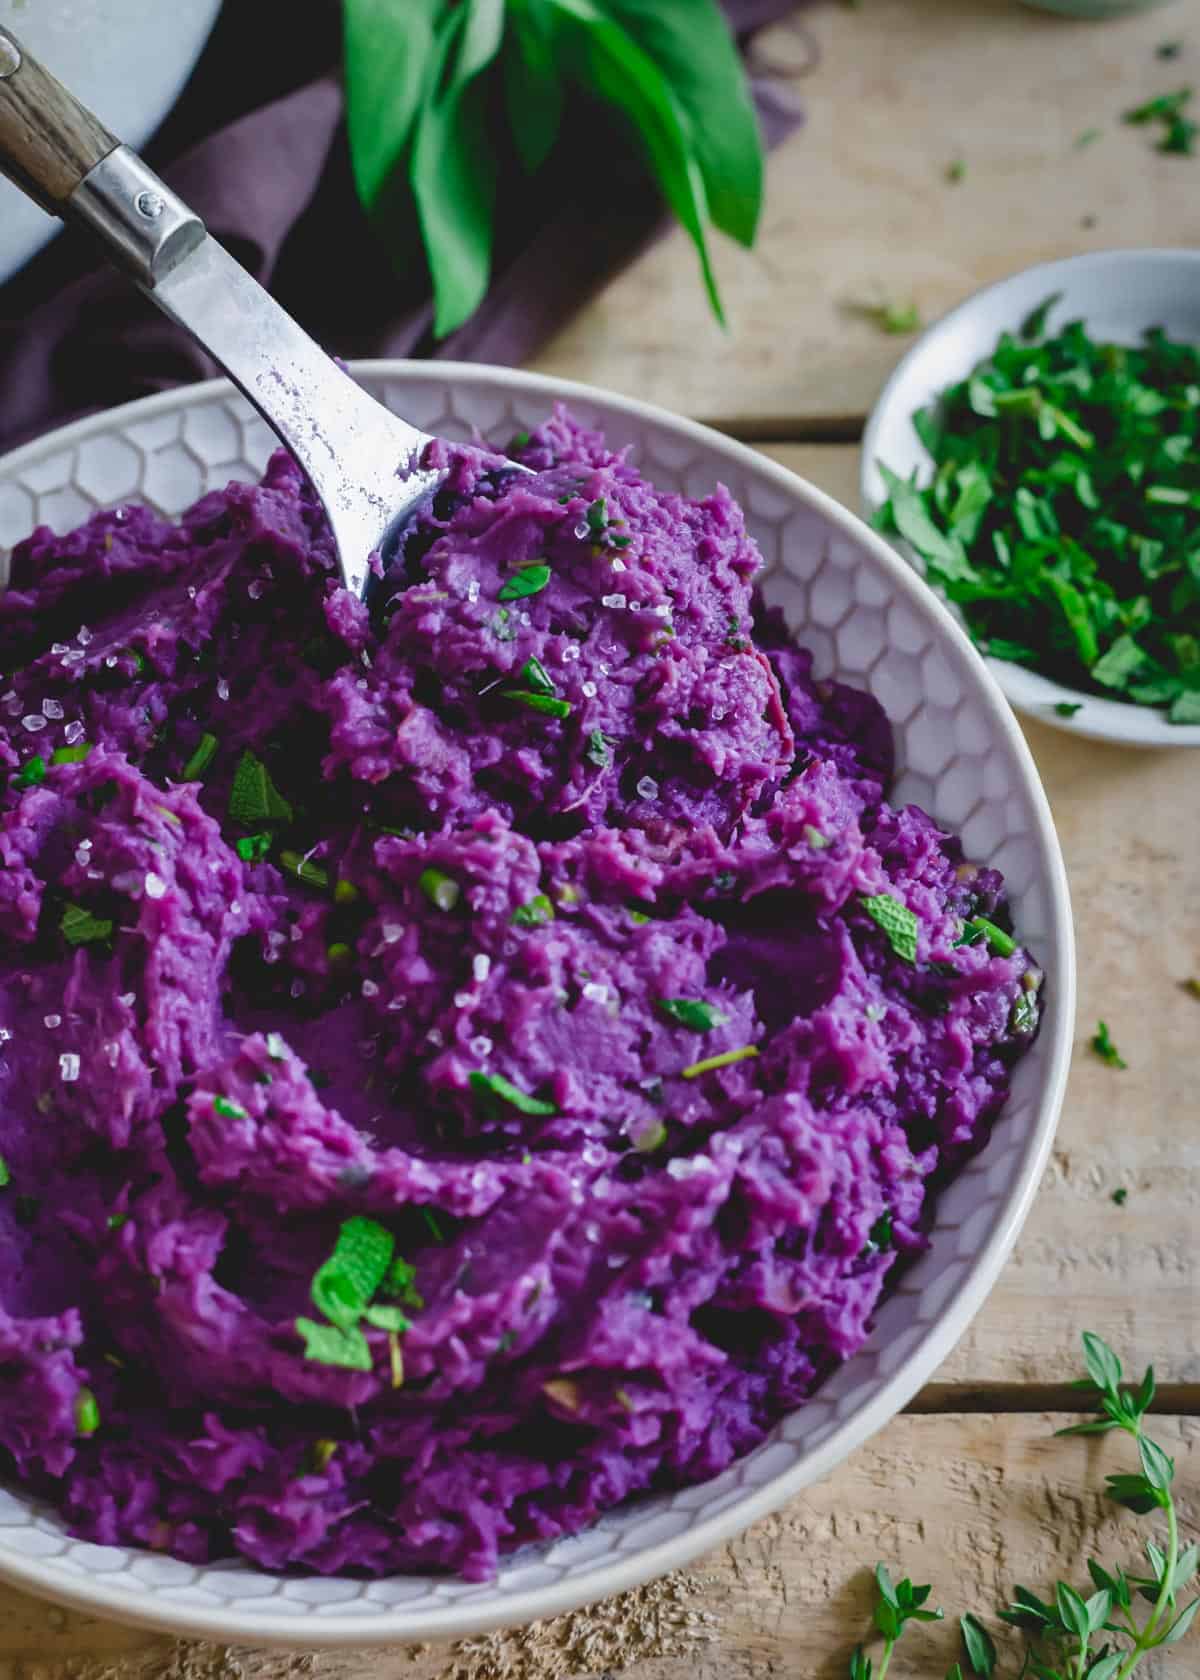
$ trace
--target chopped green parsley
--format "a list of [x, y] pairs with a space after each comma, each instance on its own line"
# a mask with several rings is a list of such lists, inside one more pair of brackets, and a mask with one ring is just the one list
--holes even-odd
[[239, 838], [235, 843], [235, 851], [241, 860], [248, 863], [258, 862], [266, 858], [273, 843], [273, 837], [271, 833], [263, 831], [255, 834]]
[[4, 1188], [9, 1186], [11, 1182], [11, 1170], [3, 1156], [0, 1156], [0, 1188]]
[[47, 767], [45, 760], [41, 755], [34, 755], [26, 763], [14, 779], [14, 785], [20, 788], [28, 788], [40, 784], [45, 778]]
[[213, 1100], [213, 1109], [217, 1115], [226, 1118], [243, 1120], [248, 1118], [247, 1111], [235, 1102], [220, 1095], [216, 1095]]
[[1104, 1021], [1099, 1020], [1096, 1032], [1090, 1040], [1090, 1047], [1096, 1055], [1108, 1065], [1116, 1069], [1125, 1070], [1128, 1065], [1119, 1052], [1111, 1038], [1108, 1026]]
[[93, 750], [92, 744], [85, 741], [75, 745], [59, 747], [52, 754], [51, 762], [54, 766], [84, 762]]
[[757, 1058], [760, 1053], [757, 1047], [751, 1045], [728, 1051], [693, 1063], [681, 1070], [681, 1076], [686, 1079], [694, 1079], [705, 1073], [731, 1065], [746, 1059]]
[[571, 703], [555, 696], [528, 690], [512, 689], [501, 690], [503, 697], [541, 714], [564, 719], [571, 714]]
[[431, 867], [423, 871], [418, 880], [419, 887], [432, 904], [438, 909], [445, 912], [452, 910], [458, 903], [461, 891], [459, 883], [439, 869]]
[[544, 894], [539, 894], [516, 909], [511, 916], [512, 924], [523, 927], [534, 927], [543, 925], [554, 919], [554, 908], [550, 899]]
[[599, 729], [589, 732], [585, 755], [590, 762], [599, 768], [606, 768], [612, 763], [612, 747], [610, 742]]
[[75, 1419], [77, 1434], [86, 1437], [93, 1435], [99, 1429], [101, 1420], [99, 1407], [95, 1396], [90, 1388], [82, 1387], [77, 1391], [75, 1403]]
[[1013, 937], [982, 916], [965, 919], [962, 925], [962, 933], [957, 943], [961, 945], [974, 943], [981, 938], [985, 939], [989, 949], [993, 954], [1005, 958], [1013, 955], [1017, 947]]

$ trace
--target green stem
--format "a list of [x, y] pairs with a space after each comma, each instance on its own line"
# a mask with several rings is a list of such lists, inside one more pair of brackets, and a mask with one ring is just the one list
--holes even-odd
[[[1171, 1586], [1178, 1558], [1178, 1520], [1173, 1498], [1168, 1490], [1165, 1509], [1168, 1523], [1168, 1545], [1161, 1587], [1150, 1616], [1138, 1635], [1136, 1643], [1115, 1676], [1115, 1680], [1126, 1680], [1137, 1668], [1143, 1655], [1157, 1643], [1156, 1634], [1169, 1600]], [[1141, 1434], [1140, 1429], [1132, 1433]]]
[[895, 1639], [886, 1637], [876, 1680], [885, 1680], [892, 1653], [895, 1647]]

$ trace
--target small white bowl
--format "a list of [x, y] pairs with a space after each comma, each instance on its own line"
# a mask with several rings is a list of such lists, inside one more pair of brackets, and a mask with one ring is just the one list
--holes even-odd
[[[583, 423], [601, 427], [660, 487], [698, 496], [722, 480], [741, 504], [766, 562], [764, 591], [816, 658], [816, 670], [871, 690], [892, 719], [897, 755], [896, 802], [915, 801], [961, 834], [968, 856], [1004, 871], [1016, 925], [1049, 977], [1040, 1035], [1015, 1070], [1012, 1091], [988, 1144], [937, 1197], [927, 1250], [878, 1310], [871, 1340], [754, 1450], [711, 1481], [621, 1505], [579, 1536], [506, 1556], [494, 1582], [414, 1575], [377, 1579], [276, 1576], [230, 1559], [200, 1566], [122, 1546], [98, 1546], [72, 1537], [53, 1508], [14, 1488], [0, 1485], [0, 1579], [90, 1612], [172, 1632], [244, 1644], [326, 1647], [465, 1636], [570, 1610], [684, 1565], [821, 1478], [892, 1417], [949, 1353], [994, 1284], [1031, 1203], [1048, 1158], [1064, 1090], [1074, 1031], [1074, 954], [1068, 886], [1050, 812], [1026, 741], [989, 672], [945, 608], [883, 541], [824, 493], [748, 447], [648, 404], [582, 385], [506, 369], [439, 363], [374, 362], [354, 369], [371, 393], [425, 429], [462, 439], [476, 426], [499, 446], [565, 401]], [[0, 460], [0, 584], [6, 549], [41, 522], [65, 532], [97, 508], [136, 498], [173, 517], [207, 489], [259, 475], [275, 440], [226, 383], [214, 382], [167, 393], [76, 422]]]
[[[1023, 319], [1051, 294], [1062, 294], [1049, 315], [1049, 331], [1082, 317], [1093, 337], [1133, 345], [1148, 327], [1160, 326], [1174, 339], [1200, 343], [1200, 250], [1132, 249], [1098, 252], [1031, 267], [974, 293], [918, 338], [888, 380], [870, 416], [864, 432], [860, 492], [869, 517], [887, 499], [879, 461], [904, 478], [916, 470], [919, 483], [930, 479], [930, 458], [912, 426], [912, 415], [960, 379], [993, 350], [1002, 331], [1016, 331]], [[987, 663], [1013, 707], [1067, 732], [1127, 745], [1200, 747], [1200, 725], [1171, 725], [1161, 709], [1107, 699], [1066, 687], [1013, 662], [989, 659]], [[1081, 703], [1081, 709], [1069, 718], [1054, 711], [1059, 702]], [[917, 558], [908, 545], [897, 542], [898, 551], [919, 569]]]

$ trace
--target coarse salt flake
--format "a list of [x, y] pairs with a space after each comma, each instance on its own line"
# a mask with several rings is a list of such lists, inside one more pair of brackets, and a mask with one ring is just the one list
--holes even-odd
[[144, 885], [145, 894], [149, 899], [156, 900], [163, 898], [167, 890], [167, 883], [156, 873], [152, 871], [145, 876]]
[[48, 720], [59, 721], [64, 717], [64, 710], [60, 702], [52, 698], [45, 698], [42, 703], [42, 713]]
[[216, 690], [218, 700], [225, 701], [229, 700], [230, 691], [228, 682], [223, 677], [217, 681]]
[[63, 1083], [72, 1083], [78, 1081], [81, 1065], [80, 1058], [77, 1053], [70, 1052], [60, 1054], [59, 1059], [60, 1075]]
[[87, 647], [91, 642], [93, 638], [93, 633], [85, 624], [79, 628], [76, 636], [76, 640], [81, 647]]
[[378, 995], [379, 991], [379, 987], [377, 983], [369, 979], [365, 979], [362, 983], [361, 988], [361, 992], [364, 997], [370, 999]]
[[486, 981], [490, 972], [491, 962], [490, 956], [484, 953], [475, 953], [472, 962], [472, 971], [474, 979], [481, 983]]
[[466, 593], [468, 601], [473, 603], [478, 600], [480, 592], [480, 582], [476, 579], [471, 579], [468, 583]]
[[640, 797], [646, 800], [653, 800], [658, 796], [659, 788], [655, 780], [648, 775], [639, 780], [636, 786], [636, 790]]
[[384, 945], [393, 945], [403, 937], [404, 929], [402, 924], [390, 923], [382, 923], [380, 931]]
[[594, 698], [598, 692], [597, 686], [594, 681], [588, 680], [581, 685], [581, 691], [586, 698]]
[[618, 610], [625, 609], [627, 605], [627, 598], [622, 592], [601, 596], [601, 605], [607, 608]]
[[582, 989], [582, 996], [590, 1001], [604, 1003], [608, 998], [608, 987], [600, 982], [587, 982]]
[[78, 720], [73, 720], [67, 723], [64, 732], [64, 739], [68, 745], [74, 745], [81, 741], [85, 733], [83, 723]]
[[572, 642], [567, 644], [563, 649], [560, 656], [562, 663], [570, 663], [579, 660], [581, 655], [581, 651], [578, 644]]
[[118, 995], [118, 1002], [127, 1007], [132, 1007], [136, 999], [136, 994], [131, 991], [126, 993]]
[[46, 728], [46, 719], [42, 716], [35, 714], [27, 714], [21, 719], [22, 727], [30, 733], [36, 733]]
[[49, 1030], [56, 1030], [62, 1023], [62, 1015], [56, 1014], [49, 1014], [44, 1017], [44, 1026]]
[[491, 1054], [493, 1047], [493, 1041], [485, 1035], [479, 1035], [471, 1039], [469, 1047], [474, 1055], [480, 1058], [485, 1058]]

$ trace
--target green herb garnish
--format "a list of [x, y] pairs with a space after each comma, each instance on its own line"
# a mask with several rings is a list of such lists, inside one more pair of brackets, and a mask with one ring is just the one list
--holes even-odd
[[893, 1214], [891, 1209], [885, 1209], [884, 1213], [875, 1221], [869, 1231], [867, 1243], [863, 1251], [864, 1257], [888, 1251], [893, 1247]]
[[552, 696], [557, 694], [556, 686], [543, 665], [535, 656], [531, 656], [524, 664], [519, 674], [520, 680], [526, 689], [535, 693]]
[[52, 754], [51, 761], [52, 765], [61, 765], [84, 762], [93, 750], [93, 744], [88, 742], [81, 742], [76, 745], [59, 747]]
[[868, 319], [883, 332], [894, 335], [908, 335], [919, 331], [923, 324], [916, 302], [905, 303], [889, 302], [876, 304], [860, 303], [853, 305], [854, 312]]
[[744, 1060], [758, 1057], [760, 1053], [757, 1047], [751, 1045], [728, 1051], [693, 1063], [681, 1070], [681, 1076], [686, 1079], [694, 1079], [707, 1072], [722, 1068]]
[[453, 0], [344, 0], [344, 74], [351, 161], [359, 199], [403, 270], [411, 265], [414, 234], [421, 236], [433, 285], [435, 337], [443, 338], [471, 316], [489, 286], [497, 204], [508, 204], [527, 187], [557, 145], [564, 111], [595, 101], [632, 129], [647, 170], [695, 245], [711, 307], [723, 319], [709, 251], [713, 227], [748, 245], [753, 244], [762, 199], [763, 159], [757, 120], [735, 41], [716, 0], [556, 0], [462, 5]]
[[659, 1010], [673, 1022], [695, 1032], [706, 1032], [728, 1023], [730, 1017], [705, 1000], [682, 998], [659, 998], [658, 1005]]
[[1128, 1191], [1126, 1187], [1119, 1187], [1111, 1193], [1110, 1199], [1114, 1205], [1119, 1207], [1124, 1206], [1128, 1195]]
[[1090, 1047], [1096, 1055], [1108, 1065], [1123, 1071], [1128, 1065], [1120, 1054], [1112, 1040], [1106, 1022], [1099, 1020], [1096, 1032], [1089, 1041]]
[[104, 941], [112, 935], [114, 924], [112, 920], [97, 917], [81, 906], [70, 904], [65, 907], [60, 923], [60, 930], [68, 943], [74, 946]]
[[1200, 496], [1200, 452], [1196, 424], [1200, 398], [1200, 347], [1176, 343], [1153, 329], [1136, 348], [1095, 342], [1078, 320], [1045, 337], [1047, 314], [1057, 299], [1048, 298], [964, 380], [942, 392], [936, 404], [913, 417], [934, 466], [932, 481], [922, 489], [880, 467], [889, 498], [875, 517], [880, 528], [898, 533], [921, 557], [929, 580], [959, 607], [975, 640], [990, 655], [1034, 667], [1058, 681], [1139, 704], [1164, 707], [1172, 723], [1200, 717]]
[[633, 1146], [636, 1152], [643, 1154], [654, 1153], [666, 1143], [668, 1135], [666, 1124], [660, 1121], [653, 1123], [633, 1141]]
[[247, 748], [243, 753], [236, 769], [229, 799], [228, 811], [231, 819], [248, 828], [256, 828], [262, 823], [291, 822], [293, 815], [292, 807], [277, 789], [264, 763]]
[[45, 760], [41, 755], [34, 755], [26, 763], [14, 778], [14, 785], [20, 788], [27, 788], [38, 785], [44, 780], [47, 768]]
[[439, 1223], [433, 1210], [423, 1205], [420, 1209], [421, 1216], [427, 1227], [434, 1241], [440, 1244], [444, 1241], [444, 1236]]
[[565, 718], [570, 715], [572, 708], [568, 701], [542, 693], [516, 689], [501, 690], [503, 697], [541, 714], [558, 718]]
[[442, 911], [447, 912], [453, 909], [459, 901], [461, 889], [457, 881], [439, 869], [431, 867], [423, 871], [417, 880], [420, 889], [435, 907]]
[[286, 872], [303, 883], [323, 891], [329, 891], [329, 875], [327, 870], [310, 859], [294, 851], [285, 849], [279, 853], [279, 865]]
[[5, 1188], [9, 1186], [11, 1182], [11, 1171], [7, 1162], [2, 1155], [0, 1157], [0, 1188]]
[[951, 184], [960, 184], [966, 177], [966, 165], [964, 160], [959, 158], [951, 161], [946, 170], [946, 181]]
[[888, 893], [859, 898], [862, 907], [887, 937], [893, 951], [899, 958], [911, 964], [916, 964], [918, 924], [916, 916], [907, 906]]
[[1192, 155], [1195, 148], [1196, 124], [1182, 115], [1183, 111], [1190, 101], [1194, 90], [1189, 86], [1172, 93], [1158, 96], [1123, 114], [1123, 122], [1135, 125], [1159, 124], [1162, 131], [1155, 148], [1162, 153]]
[[1200, 978], [1193, 977], [1189, 977], [1181, 983], [1184, 990], [1193, 998], [1200, 999]]
[[589, 532], [593, 538], [598, 538], [603, 535], [608, 523], [606, 500], [602, 497], [593, 501], [586, 510], [585, 519]]
[[497, 1099], [528, 1115], [537, 1116], [550, 1116], [558, 1113], [557, 1105], [529, 1095], [500, 1074], [489, 1074], [481, 1069], [469, 1074], [469, 1084], [476, 1093], [490, 1100]]
[[235, 1102], [220, 1095], [216, 1095], [213, 1100], [213, 1109], [217, 1115], [226, 1118], [243, 1120], [248, 1118], [247, 1111]]
[[894, 1585], [885, 1564], [879, 1562], [875, 1571], [877, 1595], [874, 1611], [874, 1624], [883, 1637], [883, 1649], [877, 1670], [861, 1644], [856, 1648], [851, 1658], [849, 1669], [850, 1680], [884, 1680], [895, 1645], [909, 1621], [940, 1621], [944, 1614], [942, 1610], [924, 1609], [932, 1590], [931, 1585], [915, 1586], [907, 1577]]
[[338, 1451], [338, 1443], [332, 1439], [321, 1438], [313, 1441], [310, 1445], [307, 1457], [308, 1474], [322, 1474]]
[[77, 1392], [75, 1403], [75, 1422], [78, 1435], [85, 1437], [95, 1434], [100, 1426], [101, 1419], [98, 1403], [94, 1394], [90, 1388], [82, 1387]]
[[542, 562], [522, 567], [505, 581], [499, 589], [497, 598], [501, 601], [507, 601], [526, 598], [539, 593], [547, 587], [552, 575], [550, 567]]
[[1057, 715], [1068, 718], [1077, 714], [1082, 708], [1083, 702], [1055, 702], [1053, 709]]
[[1080, 132], [1076, 137], [1073, 143], [1074, 149], [1079, 150], [1085, 149], [1099, 139], [1102, 135], [1102, 130], [1096, 127], [1091, 127]]
[[1016, 941], [1012, 936], [981, 915], [963, 920], [961, 936], [956, 943], [960, 945], [974, 944], [980, 938], [985, 939], [989, 949], [994, 955], [1006, 958], [1012, 956], [1017, 948]]
[[248, 863], [258, 862], [266, 858], [273, 843], [273, 835], [265, 831], [237, 839], [235, 843], [235, 851], [241, 860]]
[[[410, 1321], [398, 1306], [373, 1300], [382, 1287], [387, 1290], [395, 1272], [394, 1238], [383, 1226], [364, 1216], [353, 1216], [342, 1223], [330, 1258], [315, 1273], [311, 1287], [312, 1300], [328, 1322], [323, 1324], [301, 1316], [294, 1324], [305, 1343], [305, 1356], [315, 1362], [366, 1371], [373, 1369], [370, 1351], [360, 1323], [389, 1332], [389, 1340], [410, 1327]], [[403, 1374], [394, 1342], [392, 1346], [393, 1383], [398, 1364]], [[405, 1267], [410, 1283], [413, 1269]]]
[[542, 926], [554, 919], [555, 912], [551, 901], [545, 894], [539, 894], [516, 909], [512, 914], [511, 921], [514, 925], [525, 927]]
[[594, 730], [589, 733], [585, 755], [590, 762], [599, 768], [608, 768], [612, 762], [612, 745], [600, 730]]
[[201, 735], [199, 742], [184, 766], [181, 774], [184, 781], [199, 780], [216, 755], [219, 745], [217, 737], [210, 733], [206, 732]]

